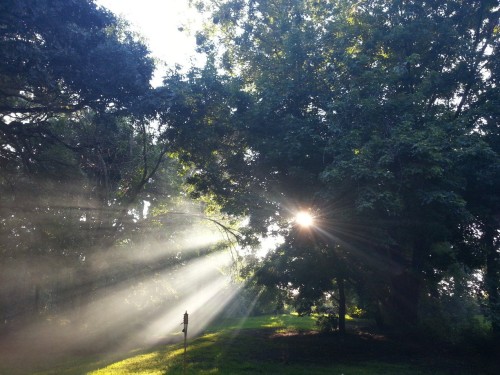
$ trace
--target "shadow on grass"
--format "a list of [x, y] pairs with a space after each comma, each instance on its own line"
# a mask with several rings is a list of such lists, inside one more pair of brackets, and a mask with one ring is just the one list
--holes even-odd
[[424, 347], [410, 343], [390, 340], [385, 337], [361, 332], [352, 332], [344, 336], [336, 334], [322, 334], [315, 332], [304, 332], [296, 331], [280, 333], [273, 329], [241, 329], [236, 336], [222, 337], [214, 343], [217, 347], [217, 356], [207, 356], [205, 350], [194, 345], [188, 356], [193, 374], [205, 372], [217, 374], [256, 373], [295, 374], [293, 373], [322, 374], [342, 373], [347, 374], [479, 374], [496, 373], [494, 368], [483, 362], [481, 357], [457, 355], [443, 348], [433, 347]]
[[[431, 374], [439, 375], [452, 374], [462, 375], [473, 374], [496, 374], [498, 369], [493, 358], [486, 358], [474, 352], [456, 351], [452, 348], [428, 342], [422, 342], [410, 337], [403, 338], [391, 338], [375, 330], [372, 325], [350, 323], [348, 335], [342, 336], [337, 333], [323, 334], [313, 330], [315, 322], [308, 317], [302, 318], [290, 316], [255, 317], [244, 321], [231, 320], [218, 323], [199, 337], [190, 339], [186, 356], [181, 342], [175, 345], [161, 345], [150, 351], [130, 353], [127, 359], [109, 365], [101, 364], [102, 369], [88, 373], [94, 375], [127, 374], [153, 374], [164, 375], [211, 374], [218, 375], [255, 374], [314, 375], [341, 374], [345, 375], [384, 374], [404, 375]], [[86, 374], [91, 364], [87, 363], [85, 367], [76, 365], [65, 370], [59, 368], [57, 374]]]

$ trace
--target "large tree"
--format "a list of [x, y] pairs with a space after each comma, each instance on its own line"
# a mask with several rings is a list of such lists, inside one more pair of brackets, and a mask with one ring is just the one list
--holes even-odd
[[[354, 263], [363, 262], [384, 286], [372, 293], [389, 318], [402, 324], [417, 324], [420, 299], [426, 290], [434, 290], [455, 259], [473, 268], [482, 266], [457, 253], [462, 236], [476, 226], [472, 214], [473, 194], [478, 178], [464, 171], [465, 161], [479, 149], [483, 150], [483, 177], [498, 178], [496, 139], [486, 134], [497, 132], [498, 123], [492, 106], [497, 97], [496, 49], [498, 44], [498, 5], [496, 1], [339, 1], [258, 1], [229, 0], [221, 2], [199, 1], [200, 9], [212, 11], [212, 24], [198, 38], [200, 49], [210, 55], [206, 70], [191, 73], [189, 101], [178, 88], [178, 76], [166, 81], [177, 95], [183, 94], [184, 112], [196, 116], [183, 122], [170, 110], [163, 120], [172, 125], [178, 140], [191, 136], [195, 127], [203, 132], [204, 139], [224, 141], [216, 144], [204, 142], [203, 156], [193, 147], [180, 145], [185, 157], [200, 166], [192, 180], [198, 192], [212, 194], [232, 213], [237, 206], [250, 217], [250, 226], [264, 232], [272, 222], [288, 226], [286, 218], [297, 207], [309, 207], [317, 216], [325, 252], [341, 245]], [[497, 252], [498, 222], [490, 219], [489, 261], [492, 278], [498, 281]], [[454, 254], [445, 261], [436, 252], [444, 247]], [[493, 191], [487, 201], [495, 204], [488, 215], [499, 211]], [[281, 256], [290, 257], [285, 243]], [[468, 241], [468, 252], [473, 252], [473, 241]]]
[[[150, 105], [154, 94], [150, 85], [154, 64], [146, 47], [138, 36], [128, 31], [125, 24], [105, 9], [97, 7], [93, 1], [77, 0], [8, 1], [0, 3], [0, 253], [3, 280], [0, 295], [1, 315], [6, 319], [28, 310], [40, 310], [40, 296], [59, 289], [54, 283], [65, 284], [68, 290], [80, 285], [80, 292], [93, 291], [93, 281], [87, 273], [89, 257], [95, 250], [102, 250], [113, 244], [127, 230], [137, 230], [137, 220], [145, 205], [140, 196], [151, 204], [163, 198], [157, 194], [161, 185], [165, 190], [161, 193], [166, 196], [178, 181], [170, 166], [163, 163], [168, 146], [158, 143], [154, 127], [149, 125]], [[67, 294], [59, 291], [53, 295], [55, 299]], [[12, 303], [14, 294], [18, 295], [19, 304]], [[172, 178], [173, 185], [164, 180]]]

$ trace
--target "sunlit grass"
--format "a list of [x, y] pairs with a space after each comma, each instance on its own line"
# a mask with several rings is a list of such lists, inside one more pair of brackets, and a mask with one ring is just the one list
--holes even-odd
[[[310, 316], [302, 317], [295, 315], [284, 314], [272, 316], [261, 316], [218, 320], [208, 327], [202, 336], [188, 340], [186, 374], [218, 374], [261, 373], [260, 368], [267, 368], [269, 372], [263, 373], [279, 373], [280, 364], [262, 363], [246, 359], [246, 355], [252, 357], [258, 356], [260, 351], [267, 345], [267, 350], [275, 351], [280, 350], [269, 343], [264, 343], [266, 336], [245, 333], [264, 329], [269, 332], [281, 333], [289, 331], [315, 330], [315, 318]], [[184, 349], [181, 335], [178, 336], [178, 344], [166, 346], [144, 353], [131, 352], [128, 358], [109, 364], [102, 362], [76, 364], [52, 371], [40, 373], [40, 375], [65, 374], [69, 375], [87, 373], [93, 375], [146, 374], [184, 374]], [[103, 367], [93, 371], [87, 372], [91, 366]], [[304, 371], [303, 366], [296, 371]]]
[[159, 375], [164, 374], [169, 367], [169, 364], [176, 364], [183, 353], [183, 348], [178, 349], [173, 348], [169, 351], [156, 351], [135, 356], [112, 364], [102, 369], [91, 372], [90, 374], [98, 375], [119, 374], [138, 374]]
[[[182, 337], [177, 344], [160, 346], [148, 352], [131, 352], [128, 358], [107, 365], [94, 363], [94, 368], [102, 367], [88, 372], [89, 365], [73, 368], [45, 374], [87, 374], [92, 375], [153, 374], [176, 375], [199, 374], [226, 375], [245, 374], [324, 375], [329, 374], [360, 375], [369, 374], [408, 375], [427, 374], [442, 375], [452, 373], [448, 370], [443, 370], [446, 360], [437, 367], [424, 361], [420, 363], [418, 358], [411, 358], [394, 356], [388, 359], [368, 353], [358, 353], [359, 358], [347, 352], [356, 348], [356, 341], [346, 341], [336, 336], [327, 336], [311, 333], [315, 328], [315, 318], [286, 315], [250, 317], [243, 319], [233, 319], [221, 320], [211, 326], [201, 336], [188, 339], [188, 349], [185, 358]], [[454, 374], [481, 373], [458, 369]], [[347, 345], [345, 358], [342, 348], [344, 344]], [[353, 336], [350, 340], [360, 340]]]

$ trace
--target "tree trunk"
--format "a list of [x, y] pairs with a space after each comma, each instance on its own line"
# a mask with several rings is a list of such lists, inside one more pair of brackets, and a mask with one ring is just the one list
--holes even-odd
[[346, 331], [346, 327], [345, 323], [346, 319], [346, 306], [345, 285], [345, 281], [342, 277], [338, 277], [337, 279], [337, 283], [339, 295], [339, 301], [338, 299], [339, 305], [339, 333], [343, 335]]
[[495, 231], [493, 226], [486, 226], [483, 237], [484, 244], [487, 250], [485, 283], [488, 294], [488, 302], [490, 313], [493, 333], [495, 337], [500, 337], [500, 255], [497, 248], [495, 245]]
[[409, 266], [404, 263], [406, 262], [401, 262], [401, 272], [392, 277], [391, 287], [390, 310], [391, 319], [396, 327], [402, 328], [403, 330], [415, 328], [419, 322], [419, 310], [421, 295], [421, 290], [423, 283], [422, 274], [422, 270], [427, 258], [430, 245], [426, 239], [428, 231], [424, 228], [420, 228], [420, 230], [416, 229], [416, 237], [413, 242], [413, 249]]
[[392, 279], [392, 289], [389, 308], [391, 320], [393, 320], [392, 325], [402, 327], [413, 327], [418, 324], [418, 311], [420, 299], [420, 281], [418, 276], [409, 271], [406, 271]]

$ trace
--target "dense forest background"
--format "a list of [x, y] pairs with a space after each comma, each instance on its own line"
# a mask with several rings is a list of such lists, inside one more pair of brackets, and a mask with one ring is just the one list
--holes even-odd
[[[150, 86], [155, 64], [142, 38], [128, 30], [126, 23], [89, 0], [5, 0], [0, 3], [0, 332], [6, 336], [38, 321], [51, 325], [51, 336], [68, 325], [88, 341], [119, 330], [122, 336], [157, 331], [158, 326], [145, 328], [149, 323], [170, 321], [169, 329], [179, 324], [170, 314], [189, 308], [198, 313], [200, 326], [224, 309], [230, 314], [271, 312], [288, 308], [304, 313], [334, 311], [345, 329], [345, 313], [375, 319], [381, 327], [423, 333], [454, 342], [500, 338], [500, 95], [499, 24], [500, 6], [496, 0], [398, 1], [233, 0], [192, 2], [207, 18], [205, 29], [197, 34], [198, 52], [207, 56], [204, 67], [181, 67], [165, 72], [162, 86]], [[314, 216], [314, 226], [301, 229], [291, 218], [302, 209]], [[266, 253], [256, 251], [265, 236], [275, 239], [276, 248]]]

